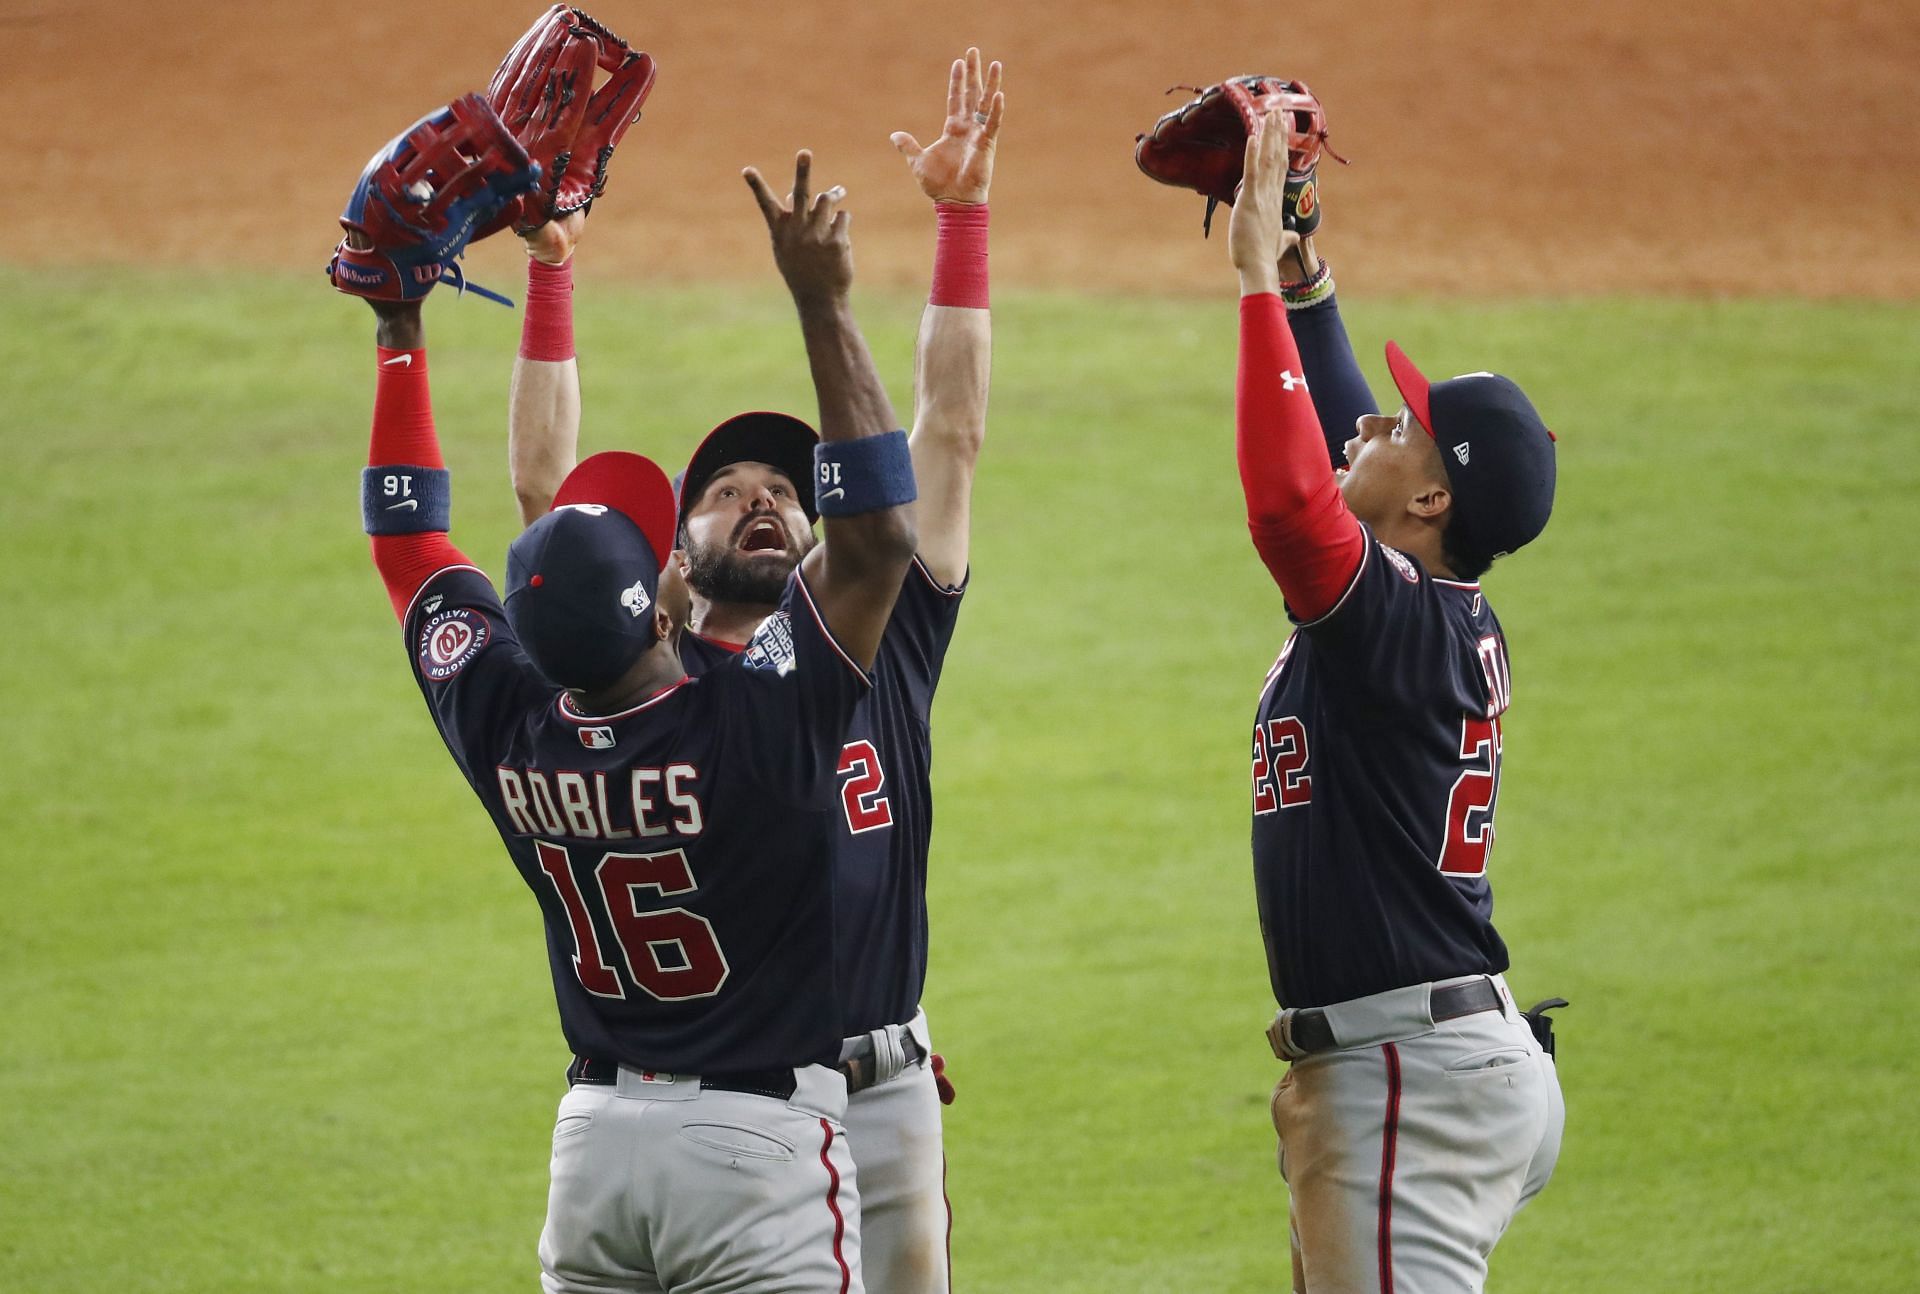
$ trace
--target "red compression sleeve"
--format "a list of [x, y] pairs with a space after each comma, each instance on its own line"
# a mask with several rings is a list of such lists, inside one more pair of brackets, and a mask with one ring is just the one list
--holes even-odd
[[556, 267], [531, 258], [528, 262], [528, 277], [522, 336], [519, 353], [525, 359], [546, 362], [563, 362], [576, 355], [573, 325], [573, 284], [571, 259]]
[[938, 202], [935, 206], [937, 222], [937, 235], [930, 301], [931, 305], [989, 309], [988, 236], [990, 214], [988, 204], [969, 204]]
[[[445, 468], [433, 423], [425, 350], [392, 350], [382, 347], [377, 349], [378, 375], [368, 458], [368, 466], [407, 465], [435, 469]], [[404, 620], [408, 604], [428, 577], [447, 566], [469, 563], [442, 531], [407, 535], [377, 535], [371, 537], [373, 559], [387, 589], [396, 616]]]
[[1365, 533], [1345, 505], [1330, 467], [1326, 448], [1281, 298], [1273, 293], [1242, 296], [1236, 412], [1237, 453], [1253, 543], [1297, 617], [1310, 621], [1330, 611], [1350, 584], [1365, 554]]

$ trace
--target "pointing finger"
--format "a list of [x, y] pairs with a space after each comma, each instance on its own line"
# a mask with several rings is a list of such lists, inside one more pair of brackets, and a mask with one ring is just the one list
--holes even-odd
[[742, 175], [755, 197], [765, 218], [771, 226], [782, 210], [779, 202], [755, 167], [749, 166], [743, 170]]
[[793, 212], [800, 212], [804, 210], [810, 198], [810, 174], [812, 159], [811, 150], [803, 149], [796, 154], [795, 176], [791, 199]]

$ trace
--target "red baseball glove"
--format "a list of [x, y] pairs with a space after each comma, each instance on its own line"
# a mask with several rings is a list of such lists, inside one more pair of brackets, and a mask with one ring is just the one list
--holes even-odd
[[[487, 90], [487, 100], [542, 170], [542, 187], [521, 199], [476, 236], [483, 237], [509, 225], [524, 234], [553, 218], [588, 208], [605, 189], [610, 158], [624, 133], [637, 119], [655, 78], [655, 62], [580, 10], [557, 3], [537, 20], [501, 62]], [[598, 89], [593, 88], [597, 70], [610, 74]]]
[[1197, 98], [1158, 119], [1152, 130], [1137, 137], [1135, 157], [1141, 172], [1162, 183], [1195, 190], [1209, 198], [1202, 230], [1209, 233], [1213, 212], [1219, 203], [1232, 204], [1243, 175], [1246, 140], [1267, 111], [1283, 107], [1288, 125], [1289, 171], [1286, 183], [1286, 227], [1306, 236], [1318, 229], [1321, 215], [1317, 194], [1316, 169], [1322, 150], [1345, 165], [1346, 160], [1327, 146], [1328, 131], [1324, 108], [1304, 83], [1267, 76], [1240, 76], [1205, 89], [1175, 86], [1196, 92]]

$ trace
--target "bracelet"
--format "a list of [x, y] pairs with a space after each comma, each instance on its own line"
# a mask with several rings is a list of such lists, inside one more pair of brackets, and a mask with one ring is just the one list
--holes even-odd
[[907, 433], [901, 429], [846, 441], [822, 442], [815, 447], [815, 505], [821, 517], [845, 517], [901, 506], [918, 498]]
[[1330, 262], [1321, 258], [1318, 270], [1307, 280], [1280, 284], [1280, 295], [1288, 311], [1307, 309], [1320, 304], [1333, 296], [1335, 289]]

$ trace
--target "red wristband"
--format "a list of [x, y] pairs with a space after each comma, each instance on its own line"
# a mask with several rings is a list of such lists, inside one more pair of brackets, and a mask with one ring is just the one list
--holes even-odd
[[529, 257], [526, 301], [519, 355], [524, 358], [544, 362], [563, 362], [576, 355], [573, 327], [573, 286], [571, 258], [557, 267]]
[[939, 202], [935, 204], [937, 220], [937, 235], [930, 301], [932, 305], [984, 309], [989, 307], [988, 245], [989, 205]]
[[425, 349], [397, 350], [377, 346], [378, 374], [368, 460], [370, 465], [405, 464], [437, 469], [445, 467], [434, 429]]

